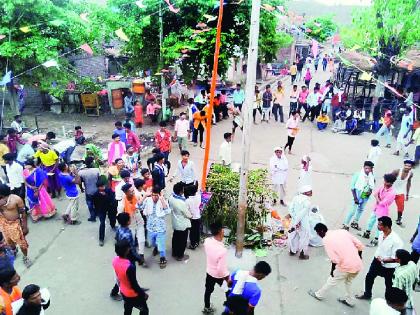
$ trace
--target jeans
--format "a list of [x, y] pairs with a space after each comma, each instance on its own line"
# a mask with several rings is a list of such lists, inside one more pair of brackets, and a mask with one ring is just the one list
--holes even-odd
[[96, 214], [93, 202], [93, 195], [91, 195], [85, 194], [86, 202], [90, 215], [90, 219], [95, 220], [96, 220]]
[[193, 246], [198, 246], [200, 241], [200, 233], [201, 219], [190, 219], [191, 223], [190, 234], [189, 232], [190, 245]]
[[284, 121], [283, 107], [279, 104], [278, 103], [274, 103], [272, 109], [273, 114], [276, 122], [278, 121], [278, 117], [280, 117], [280, 122], [283, 123]]
[[[205, 288], [204, 301], [205, 307], [208, 308], [211, 306], [210, 301], [211, 294], [213, 293], [215, 284], [217, 283], [220, 287], [221, 286], [224, 280], [223, 278], [215, 278], [211, 276], [208, 274], [206, 274]], [[227, 292], [226, 294], [226, 299], [227, 297]]]
[[392, 144], [391, 143], [391, 133], [389, 128], [384, 124], [383, 124], [381, 128], [379, 130], [376, 135], [376, 138], [378, 141], [381, 136], [385, 136], [387, 144], [388, 145]]
[[136, 297], [125, 297], [123, 294], [124, 306], [124, 315], [131, 315], [132, 313], [133, 308], [136, 308], [140, 310], [140, 315], [148, 315], [149, 311], [145, 297], [142, 295], [140, 295]]
[[322, 65], [323, 71], [326, 71], [327, 65], [327, 63], [323, 63]]
[[369, 231], [373, 232], [374, 229], [376, 231], [375, 236], [377, 239], [379, 236], [379, 230], [377, 228], [377, 217], [375, 213], [372, 213], [372, 214], [368, 221], [366, 230]]
[[337, 112], [341, 111], [340, 110], [340, 107], [338, 106], [333, 106], [332, 109], [332, 118], [334, 122], [337, 120], [337, 114], [336, 116]]
[[97, 215], [99, 219], [100, 223], [99, 230], [99, 241], [103, 241], [105, 237], [105, 223], [106, 217], [108, 214], [108, 217], [111, 228], [115, 228], [116, 222], [116, 216], [117, 212], [116, 209], [108, 210], [103, 211], [98, 209]]
[[148, 231], [149, 244], [153, 247], [157, 247], [158, 250], [161, 258], [167, 257], [166, 256], [166, 232], [154, 232]]
[[297, 106], [298, 108], [297, 102], [290, 102], [289, 117], [290, 117], [292, 112], [297, 111]]
[[255, 124], [256, 120], [256, 115], [257, 111], [259, 112], [262, 117], [262, 110], [259, 106], [258, 108], [254, 108], [253, 111], [253, 121]]
[[328, 114], [330, 112], [331, 108], [331, 99], [325, 99], [323, 104], [322, 107], [322, 112], [326, 112]]
[[172, 244], [172, 255], [177, 258], [182, 258], [184, 255], [187, 243], [188, 234], [188, 230], [178, 231], [180, 230], [175, 230], [173, 231]]
[[357, 194], [357, 199], [358, 197], [359, 204], [357, 204], [353, 202], [351, 208], [347, 214], [346, 218], [344, 222], [345, 225], [349, 225], [352, 218], [354, 217], [353, 222], [358, 223], [363, 212], [367, 203], [368, 199], [364, 199], [360, 198], [359, 194]]
[[384, 278], [385, 279], [385, 283], [386, 289], [390, 289], [392, 286], [392, 280], [395, 269], [396, 268], [386, 268], [374, 257], [367, 274], [365, 280], [365, 290], [364, 295], [368, 297], [372, 297], [372, 288], [376, 277], [379, 276]]
[[244, 104], [241, 103], [234, 103], [234, 108], [238, 108], [239, 110], [240, 112], [242, 108], [242, 106]]
[[293, 84], [294, 83], [296, 79], [296, 75], [291, 75], [291, 84]]

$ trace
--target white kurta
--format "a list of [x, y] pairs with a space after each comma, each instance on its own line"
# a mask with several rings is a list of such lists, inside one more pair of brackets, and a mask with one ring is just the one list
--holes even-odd
[[288, 238], [289, 247], [291, 252], [296, 253], [303, 251], [305, 254], [308, 248], [310, 237], [310, 223], [309, 216], [311, 208], [310, 199], [307, 195], [300, 194], [294, 197], [289, 207], [289, 212], [291, 216], [291, 227], [295, 229], [293, 232], [289, 233]]
[[275, 155], [273, 155], [270, 159], [269, 165], [269, 169], [271, 177], [272, 183], [275, 185], [283, 185], [286, 183], [288, 168], [288, 161], [287, 159], [283, 154], [281, 158], [279, 158]]

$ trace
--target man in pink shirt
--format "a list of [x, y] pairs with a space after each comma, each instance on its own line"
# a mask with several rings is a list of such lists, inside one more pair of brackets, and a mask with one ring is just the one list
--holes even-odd
[[224, 281], [230, 282], [229, 273], [226, 260], [227, 252], [223, 242], [224, 234], [221, 222], [216, 222], [210, 225], [210, 231], [213, 236], [205, 240], [204, 246], [207, 262], [207, 266], [206, 270], [207, 274], [206, 278], [204, 300], [205, 306], [203, 310], [203, 314], [212, 314], [215, 310], [211, 307], [210, 300], [211, 295], [214, 290], [216, 282], [220, 287]]
[[362, 269], [363, 265], [361, 257], [364, 246], [360, 241], [346, 230], [328, 230], [327, 226], [321, 223], [317, 223], [314, 228], [316, 232], [323, 240], [325, 250], [332, 264], [330, 276], [325, 284], [317, 291], [309, 290], [308, 294], [319, 300], [323, 300], [326, 292], [340, 282], [344, 282], [345, 286], [346, 294], [345, 298], [339, 298], [338, 301], [348, 306], [353, 307], [351, 288], [351, 284], [354, 279]]
[[131, 145], [136, 153], [137, 153], [140, 151], [141, 145], [139, 138], [136, 133], [131, 130], [131, 125], [130, 123], [126, 123], [123, 125], [126, 131], [126, 137], [127, 145]]
[[[362, 237], [369, 239], [373, 227], [374, 229], [377, 225], [377, 219], [384, 216], [389, 216], [389, 208], [395, 200], [395, 193], [393, 185], [396, 180], [396, 175], [392, 174], [384, 174], [384, 184], [373, 192], [373, 195], [376, 201], [374, 209], [372, 214], [367, 224], [367, 228]], [[368, 246], [376, 246], [378, 243], [379, 231], [376, 229], [375, 237]]]

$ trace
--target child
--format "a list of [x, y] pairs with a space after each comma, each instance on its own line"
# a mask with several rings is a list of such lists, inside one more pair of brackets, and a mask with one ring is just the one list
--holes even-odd
[[153, 187], [153, 180], [151, 176], [150, 170], [146, 168], [144, 168], [141, 170], [141, 174], [145, 183], [144, 185], [144, 189], [146, 190]]
[[371, 140], [371, 147], [368, 154], [367, 159], [368, 160], [372, 162], [376, 166], [378, 159], [381, 154], [381, 149], [379, 146], [379, 141], [375, 139]]
[[81, 126], [76, 126], [75, 129], [74, 135], [76, 144], [81, 145], [85, 142], [85, 139], [84, 134], [82, 130]]
[[130, 114], [126, 114], [126, 118], [124, 122], [123, 121], [123, 126], [125, 129], [124, 125], [128, 123], [129, 125], [130, 123], [130, 128], [135, 134], [136, 132], [136, 127], [135, 123], [131, 120], [132, 116], [132, 113], [128, 113]]
[[99, 246], [104, 246], [105, 228], [105, 220], [107, 215], [112, 229], [115, 230], [116, 216], [116, 206], [115, 193], [111, 189], [106, 187], [106, 181], [99, 179], [96, 185], [98, 190], [93, 194], [93, 202], [96, 214], [99, 218], [100, 223], [99, 230]]
[[146, 109], [146, 113], [147, 115], [151, 120], [153, 122], [157, 122], [158, 114], [157, 115], [157, 110], [161, 108], [161, 106], [153, 102], [151, 102], [147, 105]]
[[186, 199], [186, 203], [189, 211], [192, 215], [191, 222], [191, 226], [189, 235], [190, 243], [189, 249], [193, 250], [199, 246], [200, 238], [201, 214], [200, 210], [201, 200], [201, 193], [198, 192], [198, 184], [190, 185], [185, 186], [184, 191], [184, 196]]
[[322, 131], [322, 130], [326, 129], [327, 126], [330, 121], [329, 117], [326, 114], [326, 112], [322, 112], [322, 114], [321, 115], [317, 117], [317, 125], [318, 129]]
[[134, 122], [136, 125], [136, 126], [141, 128], [143, 124], [143, 108], [139, 101], [135, 101], [134, 108]]

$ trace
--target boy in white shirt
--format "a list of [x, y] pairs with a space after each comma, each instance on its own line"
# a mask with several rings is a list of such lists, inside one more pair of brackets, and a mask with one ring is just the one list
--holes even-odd
[[379, 146], [379, 141], [375, 139], [374, 139], [372, 140], [371, 141], [371, 147], [368, 154], [367, 159], [367, 160], [372, 162], [376, 166], [378, 159], [382, 152], [381, 153], [381, 149]]
[[184, 187], [184, 197], [186, 198], [186, 202], [188, 211], [192, 214], [192, 218], [190, 219], [191, 223], [191, 227], [189, 233], [190, 244], [189, 249], [193, 250], [199, 246], [200, 240], [201, 215], [200, 209], [201, 201], [201, 194], [198, 190], [198, 183], [193, 185], [188, 185]]

